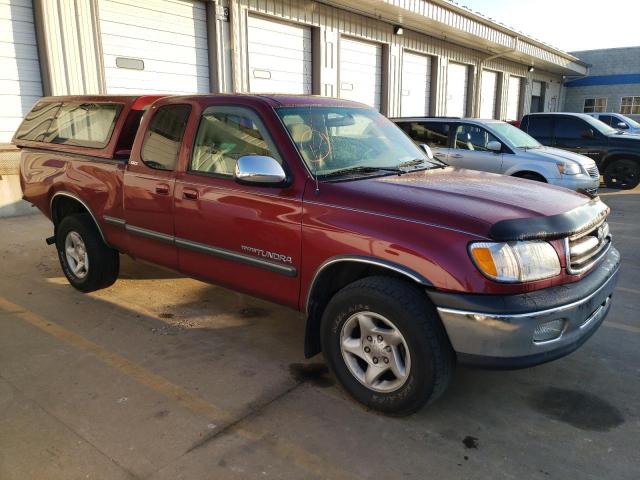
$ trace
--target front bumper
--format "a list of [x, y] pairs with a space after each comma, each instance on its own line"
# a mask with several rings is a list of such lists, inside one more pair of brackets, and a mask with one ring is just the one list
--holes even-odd
[[579, 174], [577, 175], [563, 175], [559, 178], [550, 180], [550, 183], [575, 191], [584, 190], [594, 194], [598, 192], [600, 181], [599, 177], [595, 178], [585, 174]]
[[[518, 295], [482, 295], [452, 294], [430, 291], [428, 293], [435, 305], [460, 363], [487, 368], [502, 368], [507, 369], [522, 368], [554, 360], [570, 353], [582, 345], [599, 327], [610, 309], [612, 296], [617, 280], [620, 263], [620, 254], [612, 247], [603, 260], [585, 277], [577, 282]], [[534, 333], [538, 326], [555, 320], [563, 320], [564, 326], [560, 335], [552, 340], [534, 342]]]

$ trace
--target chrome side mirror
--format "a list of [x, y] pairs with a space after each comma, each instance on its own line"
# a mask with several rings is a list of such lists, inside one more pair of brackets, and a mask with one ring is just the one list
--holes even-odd
[[433, 152], [432, 151], [429, 145], [425, 144], [420, 144], [419, 147], [425, 152], [428, 159], [431, 160], [434, 158]]
[[247, 155], [239, 158], [236, 163], [234, 174], [234, 178], [238, 183], [245, 184], [273, 186], [282, 185], [286, 179], [286, 174], [280, 163], [272, 157], [256, 155]]
[[502, 144], [498, 141], [489, 141], [486, 146], [487, 150], [492, 151], [496, 153], [500, 153], [502, 150]]
[[620, 123], [617, 123], [617, 128], [623, 130], [628, 129], [629, 127], [626, 123], [622, 122], [618, 122]]

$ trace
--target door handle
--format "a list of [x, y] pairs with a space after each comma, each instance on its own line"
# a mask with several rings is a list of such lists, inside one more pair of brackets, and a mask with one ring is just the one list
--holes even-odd
[[459, 154], [456, 154], [452, 155], [452, 158], [454, 158], [458, 159], [463, 158], [463, 155]]
[[170, 188], [168, 184], [156, 184], [155, 188], [155, 192], [158, 194], [163, 195], [168, 195], [169, 193]]
[[442, 157], [447, 155], [443, 153], [442, 153], [434, 152], [434, 156], [437, 157]]
[[192, 200], [196, 200], [198, 197], [198, 191], [194, 189], [186, 188], [183, 191], [183, 198]]

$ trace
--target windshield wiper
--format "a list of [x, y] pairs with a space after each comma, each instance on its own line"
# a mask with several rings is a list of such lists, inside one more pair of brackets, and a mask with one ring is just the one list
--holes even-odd
[[354, 166], [319, 175], [320, 178], [324, 178], [347, 175], [357, 173], [374, 173], [378, 171], [390, 172], [399, 174], [404, 173], [404, 171], [394, 167], [386, 167], [364, 166]]

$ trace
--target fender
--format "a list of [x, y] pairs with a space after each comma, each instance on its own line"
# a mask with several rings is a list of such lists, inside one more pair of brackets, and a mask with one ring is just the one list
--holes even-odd
[[313, 290], [320, 275], [326, 268], [337, 263], [346, 262], [352, 262], [361, 263], [378, 266], [401, 274], [413, 281], [424, 286], [429, 287], [433, 284], [422, 275], [402, 265], [375, 257], [360, 256], [340, 255], [331, 258], [322, 263], [315, 272], [308, 291], [305, 306], [305, 311], [308, 316], [309, 312], [309, 304]]
[[49, 212], [53, 221], [53, 204], [56, 197], [61, 196], [65, 196], [73, 199], [79, 203], [85, 208], [92, 218], [99, 232], [102, 239], [108, 247], [110, 246], [108, 242], [96, 217], [91, 209], [86, 202], [76, 195], [70, 192], [66, 191], [56, 191], [51, 198], [49, 206]]

